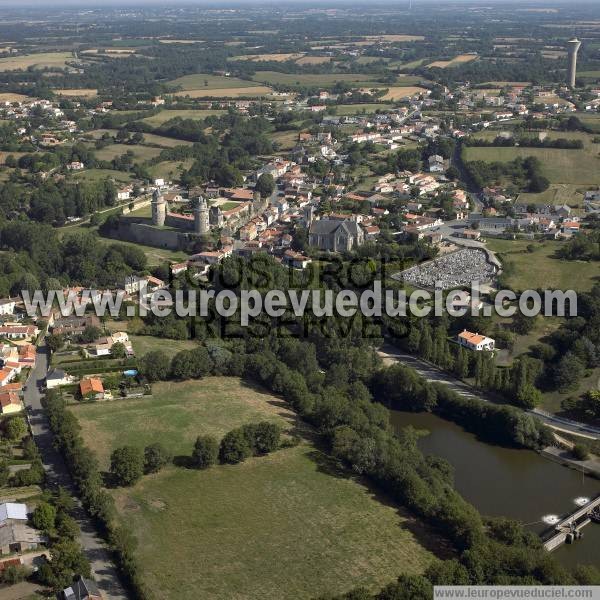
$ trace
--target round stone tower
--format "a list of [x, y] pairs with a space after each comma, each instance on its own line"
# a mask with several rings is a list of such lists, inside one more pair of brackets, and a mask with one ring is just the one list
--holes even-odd
[[152, 224], [156, 226], [164, 226], [166, 217], [166, 202], [164, 198], [160, 193], [157, 188], [153, 193], [151, 204], [152, 212]]
[[194, 232], [199, 235], [203, 235], [209, 232], [209, 210], [205, 198], [201, 196], [197, 199], [194, 208]]

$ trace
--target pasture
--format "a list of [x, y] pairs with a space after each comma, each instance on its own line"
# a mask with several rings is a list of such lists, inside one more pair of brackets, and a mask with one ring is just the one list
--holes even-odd
[[427, 68], [440, 68], [444, 69], [446, 68], [458, 66], [477, 59], [479, 57], [475, 54], [463, 54], [457, 56], [450, 60], [442, 61], [435, 61], [427, 65]]
[[274, 53], [270, 54], [255, 54], [241, 55], [230, 57], [229, 60], [234, 61], [268, 62], [280, 62], [293, 61], [301, 58], [305, 55], [302, 53]]
[[374, 591], [402, 573], [419, 573], [434, 559], [415, 537], [424, 535], [411, 517], [376, 495], [358, 479], [339, 470], [336, 464], [310, 441], [312, 435], [279, 398], [231, 377], [207, 378], [202, 380], [155, 385], [153, 398], [81, 405], [72, 408], [82, 427], [84, 438], [106, 466], [111, 448], [128, 443], [139, 446], [160, 440], [175, 455], [189, 456], [196, 435], [211, 434], [220, 437], [235, 426], [264, 419], [278, 423], [286, 430], [298, 427], [305, 439], [298, 444], [236, 465], [221, 465], [202, 471], [171, 466], [155, 475], [147, 476], [133, 487], [112, 490], [121, 520], [127, 522], [139, 542], [135, 554], [143, 580], [153, 592], [152, 598], [170, 600], [258, 598], [265, 600], [310, 600], [316, 590], [337, 595], [361, 584]]
[[[593, 262], [564, 260], [554, 257], [563, 242], [555, 241], [533, 242], [529, 240], [505, 240], [489, 238], [486, 245], [489, 249], [497, 253], [502, 263], [508, 265], [508, 272], [505, 276], [509, 287], [517, 292], [529, 289], [573, 289], [577, 291], [589, 291], [594, 284], [598, 282], [599, 273], [597, 266]], [[531, 265], [536, 265], [534, 270]]]
[[427, 89], [417, 86], [412, 86], [409, 85], [405, 86], [392, 86], [388, 88], [386, 94], [382, 96], [382, 100], [387, 100], [394, 101], [403, 99], [409, 97], [427, 92]]
[[199, 73], [180, 77], [169, 82], [170, 85], [181, 87], [184, 90], [194, 90], [207, 89], [205, 90], [233, 88], [234, 89], [259, 85], [251, 81], [245, 80], [234, 77], [219, 76]]
[[253, 77], [253, 81], [263, 83], [269, 85], [282, 85], [290, 87], [307, 87], [312, 86], [325, 88], [334, 86], [336, 82], [344, 82], [350, 84], [354, 84], [355, 87], [368, 87], [376, 80], [376, 76], [371, 76], [366, 74], [354, 73], [335, 73], [313, 74], [283, 73], [272, 71], [257, 71]]
[[187, 90], [178, 92], [174, 95], [181, 97], [198, 98], [248, 98], [269, 95], [273, 90], [269, 87], [255, 85], [257, 86], [248, 86], [237, 88], [230, 87], [224, 88], [204, 88], [193, 90]]
[[219, 116], [225, 114], [226, 111], [222, 110], [209, 110], [182, 109], [180, 110], [164, 110], [154, 115], [142, 119], [142, 121], [154, 127], [158, 127], [170, 120], [177, 117], [185, 119], [201, 120], [209, 116]]
[[25, 70], [32, 68], [36, 69], [53, 68], [64, 68], [68, 60], [73, 60], [73, 55], [69, 52], [49, 52], [47, 53], [38, 53], [19, 56], [15, 56], [4, 58], [0, 58], [0, 72], [4, 71]]
[[110, 161], [120, 156], [129, 152], [133, 153], [135, 163], [141, 163], [149, 160], [159, 155], [161, 151], [160, 149], [141, 145], [111, 144], [103, 148], [94, 151], [95, 157], [99, 160], [106, 161]]
[[87, 88], [80, 88], [78, 89], [57, 89], [53, 90], [56, 95], [67, 97], [72, 97], [89, 98], [97, 96], [98, 91], [97, 89]]
[[0, 103], [9, 102], [22, 102], [34, 99], [22, 94], [15, 93], [5, 92], [0, 94]]
[[548, 137], [563, 137], [571, 140], [584, 135], [585, 148], [581, 149], [533, 148], [517, 147], [466, 147], [465, 152], [465, 160], [482, 160], [486, 162], [507, 162], [519, 157], [525, 158], [529, 156], [537, 157], [541, 162], [543, 175], [547, 177], [551, 183], [586, 185], [600, 185], [600, 159], [598, 145], [592, 143], [587, 134], [550, 132]]

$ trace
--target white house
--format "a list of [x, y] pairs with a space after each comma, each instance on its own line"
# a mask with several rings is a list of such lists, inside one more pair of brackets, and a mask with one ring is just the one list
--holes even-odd
[[469, 332], [466, 329], [457, 336], [457, 340], [460, 345], [469, 349], [477, 351], [493, 351], [495, 347], [495, 339], [476, 333]]
[[6, 298], [0, 299], [0, 315], [12, 315], [14, 312], [16, 304], [16, 300], [10, 298]]
[[46, 385], [48, 389], [52, 389], [63, 385], [67, 385], [73, 382], [74, 379], [73, 376], [67, 374], [64, 370], [56, 368], [52, 368], [48, 373], [46, 377]]

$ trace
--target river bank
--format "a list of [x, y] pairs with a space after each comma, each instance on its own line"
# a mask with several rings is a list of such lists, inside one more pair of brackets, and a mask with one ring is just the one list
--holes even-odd
[[[593, 497], [600, 493], [600, 482], [572, 469], [553, 462], [532, 451], [490, 445], [480, 441], [475, 435], [465, 431], [460, 426], [429, 413], [412, 413], [390, 410], [391, 424], [396, 428], [411, 426], [423, 433], [418, 443], [423, 453], [439, 456], [446, 459], [454, 469], [455, 488], [485, 516], [504, 516], [519, 520], [530, 530], [541, 535], [551, 528], [542, 519], [551, 515], [562, 517], [572, 511], [575, 506], [574, 499], [581, 497]], [[591, 564], [600, 567], [600, 553], [596, 552], [600, 544], [600, 526], [592, 524], [585, 529], [584, 538], [571, 545], [564, 545], [553, 553], [564, 565]]]

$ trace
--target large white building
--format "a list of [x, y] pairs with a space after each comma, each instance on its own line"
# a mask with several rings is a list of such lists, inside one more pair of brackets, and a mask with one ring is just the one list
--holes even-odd
[[466, 329], [457, 336], [458, 344], [475, 351], [493, 351], [495, 347], [495, 339], [476, 333], [469, 332]]

